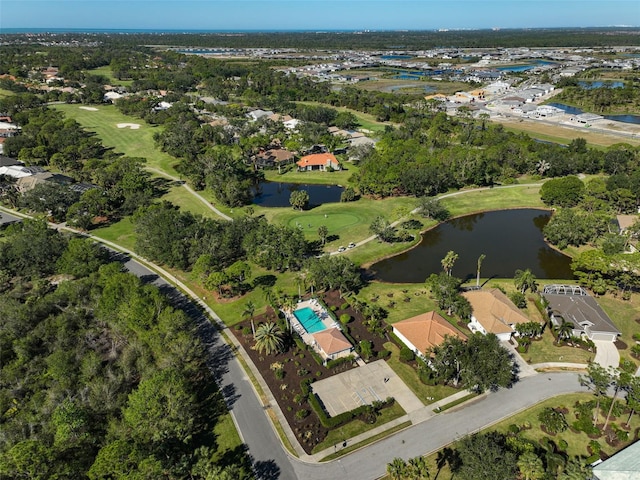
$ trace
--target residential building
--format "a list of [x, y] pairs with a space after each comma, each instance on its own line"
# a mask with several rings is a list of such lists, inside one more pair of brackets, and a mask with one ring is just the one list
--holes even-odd
[[285, 149], [271, 149], [264, 151], [262, 151], [255, 156], [254, 161], [255, 166], [259, 168], [266, 168], [281, 167], [281, 166], [293, 163], [295, 159], [295, 155], [291, 152]]
[[488, 290], [477, 290], [465, 292], [462, 294], [470, 302], [473, 312], [469, 326], [470, 330], [474, 332], [478, 331], [484, 334], [493, 333], [502, 341], [508, 341], [515, 332], [515, 325], [531, 322], [529, 318], [523, 314], [503, 292], [496, 288]]
[[312, 335], [321, 354], [325, 360], [333, 360], [351, 355], [354, 349], [353, 345], [348, 341], [338, 328], [330, 328]]
[[578, 337], [586, 337], [594, 341], [598, 340], [615, 342], [621, 333], [610, 318], [599, 305], [593, 297], [588, 294], [586, 290], [579, 286], [554, 284], [544, 286], [543, 296], [548, 302], [548, 309], [551, 320], [554, 325], [559, 326], [563, 321], [570, 322], [573, 326], [572, 335]]
[[635, 480], [640, 478], [640, 440], [628, 446], [597, 465], [593, 467], [593, 475], [595, 480]]
[[317, 170], [321, 171], [340, 170], [341, 168], [339, 162], [333, 154], [329, 153], [318, 153], [314, 154], [303, 156], [297, 163], [299, 171], [312, 171]]
[[410, 349], [416, 354], [424, 358], [428, 350], [441, 344], [447, 336], [459, 338], [465, 342], [468, 338], [435, 311], [430, 311], [393, 324], [393, 333]]

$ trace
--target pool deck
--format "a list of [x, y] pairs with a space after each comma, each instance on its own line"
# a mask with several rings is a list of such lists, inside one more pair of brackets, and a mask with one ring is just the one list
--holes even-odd
[[[295, 310], [306, 308], [312, 309], [325, 326], [325, 330], [328, 329], [335, 328], [342, 330], [337, 322], [336, 323], [330, 315], [321, 304], [314, 299], [311, 299], [300, 302], [296, 305]], [[318, 346], [313, 334], [308, 333], [304, 327], [292, 312], [283, 312], [290, 323], [292, 328], [301, 337], [305, 344], [309, 345], [324, 358], [324, 353]]]

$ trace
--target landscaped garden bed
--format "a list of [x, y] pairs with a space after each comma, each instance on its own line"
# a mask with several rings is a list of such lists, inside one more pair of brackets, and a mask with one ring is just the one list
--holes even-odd
[[[322, 424], [309, 400], [310, 384], [356, 367], [355, 361], [345, 361], [331, 368], [323, 367], [320, 355], [311, 351], [294, 332], [288, 333], [289, 327], [284, 319], [269, 306], [265, 313], [238, 323], [231, 330], [246, 351], [265, 381], [301, 445], [307, 453], [311, 453], [316, 445], [324, 441], [331, 429]], [[379, 352], [385, 352], [383, 345], [387, 340], [384, 335], [373, 334], [368, 330], [362, 313], [358, 312], [336, 291], [332, 291], [318, 297], [333, 313], [338, 320], [343, 315], [349, 315], [350, 321], [343, 325], [343, 331], [349, 340], [357, 344], [369, 341], [371, 353], [363, 356], [377, 361]], [[284, 351], [280, 353], [270, 354], [256, 350], [252, 329], [252, 320], [254, 328], [258, 328], [260, 324], [275, 322], [285, 334]], [[380, 412], [374, 412], [373, 418], [370, 410], [345, 419], [341, 426], [352, 420], [368, 425], [375, 424]], [[385, 409], [395, 409], [392, 401]], [[367, 428], [361, 426], [358, 433]], [[387, 420], [388, 415], [381, 415]]]

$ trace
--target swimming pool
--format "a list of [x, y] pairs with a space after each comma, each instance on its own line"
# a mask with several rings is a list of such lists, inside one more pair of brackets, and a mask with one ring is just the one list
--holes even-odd
[[322, 321], [312, 309], [308, 307], [304, 307], [293, 312], [295, 316], [305, 329], [308, 333], [312, 334], [321, 331], [325, 330], [327, 328]]

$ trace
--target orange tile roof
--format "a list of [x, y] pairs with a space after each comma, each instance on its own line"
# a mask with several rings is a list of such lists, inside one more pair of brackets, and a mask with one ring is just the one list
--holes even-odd
[[334, 155], [330, 153], [320, 153], [303, 156], [296, 164], [301, 167], [314, 166], [325, 166], [329, 164], [333, 166], [337, 165], [338, 161]]
[[339, 352], [353, 348], [351, 344], [340, 331], [338, 328], [332, 328], [313, 334], [313, 336], [320, 347], [328, 356]]
[[435, 311], [430, 311], [393, 324], [393, 328], [399, 332], [417, 348], [422, 353], [426, 352], [429, 348], [439, 345], [443, 342], [446, 335], [451, 336], [455, 336], [463, 340], [467, 339], [466, 335], [460, 332]]
[[496, 334], [514, 332], [510, 325], [526, 323], [532, 321], [518, 309], [504, 293], [497, 289], [481, 290], [465, 292], [462, 294], [471, 304], [473, 311], [473, 315], [478, 322], [482, 325], [487, 332]]

